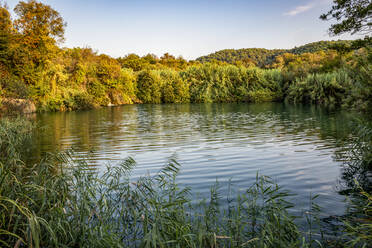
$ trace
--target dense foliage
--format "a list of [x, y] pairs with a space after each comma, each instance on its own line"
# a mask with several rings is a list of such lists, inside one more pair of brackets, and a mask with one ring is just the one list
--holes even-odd
[[287, 51], [284, 49], [276, 49], [272, 50], [260, 48], [251, 48], [247, 49], [227, 49], [215, 52], [215, 53], [197, 58], [197, 61], [204, 62], [210, 62], [215, 60], [218, 61], [229, 63], [241, 64], [247, 66], [258, 66], [263, 67], [270, 64], [274, 61], [275, 57], [282, 54]]
[[221, 50], [211, 54], [197, 58], [197, 61], [204, 62], [218, 61], [223, 62], [239, 65], [250, 66], [257, 66], [262, 68], [269, 67], [274, 63], [277, 57], [286, 54], [294, 54], [299, 55], [305, 53], [313, 53], [323, 51], [327, 51], [333, 48], [338, 45], [345, 44], [350, 44], [352, 41], [340, 40], [338, 41], [322, 41], [310, 43], [302, 46], [289, 49], [274, 49], [272, 50], [260, 48], [232, 49]]
[[371, 110], [372, 89], [371, 82], [371, 39], [365, 39], [361, 44], [349, 41], [321, 41], [290, 49], [278, 49], [274, 50], [256, 49], [225, 50], [200, 58], [196, 61], [187, 61], [181, 57], [177, 58], [167, 53], [160, 57], [150, 54], [141, 57], [133, 53], [116, 59], [102, 54], [98, 54], [89, 48], [59, 48], [64, 36], [65, 23], [59, 13], [48, 6], [33, 0], [25, 2], [21, 1], [14, 9], [16, 17], [12, 18], [6, 6], [0, 6], [0, 98], [14, 99], [29, 99], [35, 103], [39, 111], [60, 111], [95, 108], [101, 106], [138, 103], [238, 102], [285, 101], [351, 107], [366, 111]]

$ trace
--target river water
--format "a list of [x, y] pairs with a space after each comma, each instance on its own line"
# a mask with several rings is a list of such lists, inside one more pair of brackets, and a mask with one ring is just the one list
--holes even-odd
[[230, 180], [234, 191], [242, 191], [254, 183], [257, 173], [269, 176], [285, 189], [296, 195], [292, 199], [296, 205], [296, 211], [304, 211], [309, 208], [310, 194], [319, 194], [318, 202], [324, 215], [339, 215], [344, 213], [345, 209], [344, 197], [337, 193], [341, 174], [341, 162], [337, 160], [335, 154], [342, 148], [341, 143], [350, 133], [349, 124], [354, 115], [345, 111], [334, 111], [312, 106], [295, 106], [282, 103], [271, 103], [255, 104], [180, 104], [158, 105], [129, 105], [77, 112], [38, 114], [37, 118], [39, 127], [35, 141], [37, 148], [37, 154], [59, 150], [74, 149], [76, 157], [88, 158], [88, 163], [99, 171], [108, 165], [113, 166], [129, 156], [133, 157], [138, 164], [133, 173], [133, 181], [137, 177], [155, 173], [165, 165], [170, 158], [175, 158], [182, 165], [178, 181], [182, 185], [190, 186], [195, 198], [208, 196], [209, 188], [218, 180], [222, 191], [225, 191]]

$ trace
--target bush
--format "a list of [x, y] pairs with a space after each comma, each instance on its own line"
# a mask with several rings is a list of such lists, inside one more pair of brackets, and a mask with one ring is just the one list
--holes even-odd
[[247, 100], [250, 102], [268, 102], [275, 101], [279, 98], [277, 94], [277, 93], [271, 91], [267, 89], [261, 89], [259, 90], [248, 92], [248, 95]]
[[280, 99], [282, 94], [281, 91], [281, 76], [279, 72], [275, 70], [266, 71], [258, 68], [248, 68], [229, 65], [219, 65], [207, 63], [200, 66], [194, 66], [190, 67], [182, 74], [184, 79], [188, 82], [190, 82], [190, 94], [192, 102], [243, 102], [256, 101], [254, 102], [276, 100]]
[[298, 78], [288, 89], [287, 98], [290, 102], [299, 103], [313, 103], [325, 105], [330, 106], [339, 106], [345, 98], [347, 93], [346, 90], [350, 85], [350, 81], [348, 75], [343, 71], [341, 70], [336, 72], [331, 73], [317, 74], [312, 74], [303, 79]]
[[348, 95], [344, 102], [344, 106], [350, 107], [364, 112], [372, 112], [372, 56], [372, 48], [368, 47], [360, 51], [360, 54], [356, 56], [350, 65], [346, 69], [351, 79], [352, 83], [349, 89]]
[[137, 79], [137, 96], [142, 103], [161, 103], [161, 96], [162, 80], [160, 76], [158, 71], [150, 70], [145, 70], [147, 71], [142, 71], [138, 74]]
[[120, 79], [120, 85], [121, 85], [120, 89], [125, 98], [127, 99], [125, 103], [130, 103], [128, 104], [134, 103], [138, 101], [136, 96], [137, 86], [136, 76], [132, 70], [130, 69], [122, 69]]
[[3, 77], [1, 78], [0, 79], [0, 88], [2, 88], [3, 94], [5, 97], [12, 98], [25, 99], [29, 98], [30, 92], [29, 88], [20, 80], [14, 77]]
[[[45, 100], [39, 100], [39, 102], [38, 111], [42, 112], [46, 111], [47, 112], [53, 112], [62, 111], [66, 110], [65, 105], [66, 100], [64, 100], [59, 96], [55, 96], [57, 97], [50, 97]], [[73, 109], [72, 107], [71, 109]]]
[[110, 100], [108, 96], [107, 97], [106, 87], [97, 79], [93, 79], [89, 81], [87, 87], [87, 91], [89, 94], [89, 95], [93, 96], [94, 101], [99, 105], [103, 106], [107, 106], [110, 102]]
[[78, 109], [82, 110], [87, 109], [91, 109], [96, 107], [96, 105], [92, 96], [85, 92], [81, 93], [80, 93], [73, 96], [73, 100], [74, 104], [73, 105], [73, 109]]
[[162, 102], [167, 103], [186, 103], [190, 102], [189, 86], [188, 85], [181, 77], [178, 72], [177, 72], [173, 70], [163, 70], [159, 72], [163, 82], [162, 85]]

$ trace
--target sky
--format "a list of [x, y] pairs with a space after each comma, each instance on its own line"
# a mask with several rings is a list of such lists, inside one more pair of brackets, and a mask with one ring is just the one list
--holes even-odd
[[[315, 41], [324, 40], [351, 39], [360, 38], [356, 36], [345, 35], [334, 37], [328, 36], [328, 29], [331, 22], [319, 20], [319, 16], [329, 10], [332, 5], [332, 0], [40, 0], [44, 3], [49, 5], [59, 12], [67, 24], [65, 35], [65, 42], [60, 46], [67, 47], [90, 47], [99, 53], [103, 53], [116, 57], [124, 56], [130, 53], [135, 53], [142, 56], [150, 53], [160, 56], [167, 52], [176, 56], [182, 56], [187, 59], [193, 59], [222, 49], [257, 48], [291, 48]], [[19, 1], [17, 0], [6, 0], [11, 10]]]

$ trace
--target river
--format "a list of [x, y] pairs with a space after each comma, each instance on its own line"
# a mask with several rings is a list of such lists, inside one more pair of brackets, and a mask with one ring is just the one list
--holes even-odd
[[139, 164], [133, 172], [133, 179], [156, 172], [164, 166], [170, 158], [174, 158], [182, 165], [178, 181], [182, 185], [190, 186], [195, 198], [208, 196], [209, 188], [218, 180], [222, 192], [226, 191], [230, 180], [234, 191], [243, 191], [254, 182], [257, 173], [269, 176], [285, 189], [295, 194], [292, 198], [296, 205], [296, 211], [302, 212], [309, 208], [310, 195], [319, 194], [318, 202], [324, 215], [342, 215], [345, 210], [344, 197], [338, 194], [342, 163], [335, 158], [338, 150], [342, 149], [342, 141], [350, 135], [350, 123], [354, 114], [344, 111], [326, 109], [314, 106], [297, 106], [280, 103], [266, 103], [258, 104], [233, 103], [229, 104], [180, 104], [146, 105], [128, 105], [77, 112], [37, 114], [38, 130], [35, 141], [36, 154], [58, 150], [74, 149], [76, 157], [85, 158], [92, 167], [102, 170], [106, 166], [113, 166], [129, 156], [133, 157]]

